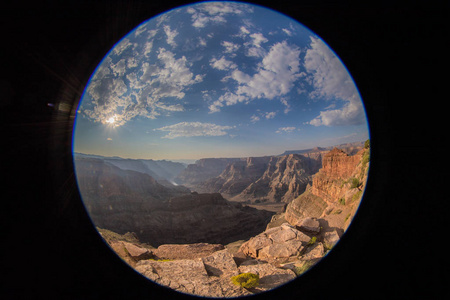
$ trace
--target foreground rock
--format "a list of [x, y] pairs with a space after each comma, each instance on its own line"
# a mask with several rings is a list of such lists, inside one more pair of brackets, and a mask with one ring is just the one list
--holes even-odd
[[195, 244], [184, 244], [180, 245], [176, 244], [167, 244], [159, 246], [158, 248], [152, 251], [154, 256], [158, 259], [192, 259], [197, 258], [204, 257], [213, 253], [220, 250], [224, 249], [224, 245], [218, 244], [197, 243]]
[[157, 283], [171, 288], [184, 293], [208, 297], [237, 297], [251, 294], [246, 290], [231, 283], [231, 277], [239, 274], [239, 270], [230, 253], [226, 250], [222, 250], [205, 257], [188, 260], [186, 259], [170, 261], [154, 261], [150, 260], [144, 261], [140, 261], [136, 266], [136, 270], [151, 280]]
[[260, 264], [239, 266], [239, 273], [245, 273], [249, 272], [251, 273], [258, 274], [260, 278], [259, 285], [255, 290], [258, 291], [263, 291], [272, 289], [284, 284], [296, 278], [296, 274], [291, 270], [278, 268], [268, 263], [264, 264]]
[[252, 238], [247, 242], [242, 245], [239, 251], [248, 256], [267, 261], [271, 263], [284, 263], [288, 261], [297, 259], [303, 249], [312, 238], [294, 227], [286, 223], [278, 227], [271, 228]]
[[[191, 259], [184, 259], [169, 261], [141, 260], [137, 263], [135, 269], [140, 273], [149, 279], [159, 284], [173, 289], [183, 293], [192, 294], [197, 296], [214, 297], [236, 297], [254, 294], [272, 289], [288, 282], [295, 278], [296, 274], [292, 270], [279, 268], [271, 264], [256, 260], [251, 259], [246, 261], [239, 266], [236, 263], [235, 257], [226, 249], [212, 253], [208, 256]], [[246, 273], [248, 272], [258, 274], [260, 278], [260, 283], [258, 287], [248, 290], [233, 284], [230, 278], [241, 273]]]

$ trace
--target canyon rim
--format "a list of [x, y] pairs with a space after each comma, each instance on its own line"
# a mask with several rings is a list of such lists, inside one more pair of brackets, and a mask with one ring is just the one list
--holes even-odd
[[[82, 96], [77, 112], [73, 138], [74, 163], [79, 190], [88, 213], [101, 236], [116, 254], [143, 276], [156, 283], [186, 294], [213, 297], [236, 297], [260, 293], [280, 286], [295, 279], [318, 262], [337, 244], [355, 216], [366, 185], [370, 160], [369, 130], [363, 104], [355, 84], [342, 62], [321, 38], [296, 21], [267, 8], [239, 2], [204, 2], [174, 9], [142, 23], [113, 47], [94, 72]], [[258, 279], [255, 284], [247, 286], [235, 278], [244, 278], [246, 274], [254, 274]]]

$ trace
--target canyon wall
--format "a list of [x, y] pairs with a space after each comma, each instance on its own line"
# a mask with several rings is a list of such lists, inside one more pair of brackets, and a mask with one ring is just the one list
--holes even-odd
[[273, 213], [242, 206], [238, 203], [230, 203], [219, 194], [203, 194], [191, 193], [189, 189], [183, 186], [175, 186], [168, 183], [163, 185], [147, 174], [135, 171], [121, 169], [100, 159], [84, 158], [77, 158], [76, 163], [76, 174], [83, 201], [94, 224], [99, 227], [108, 229], [121, 234], [128, 232], [135, 232], [141, 241], [156, 246], [165, 243], [195, 243], [200, 242], [227, 243], [240, 239], [245, 239], [264, 230]]

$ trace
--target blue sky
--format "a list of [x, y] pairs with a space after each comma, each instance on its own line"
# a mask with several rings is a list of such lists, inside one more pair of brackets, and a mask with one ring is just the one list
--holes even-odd
[[99, 155], [154, 159], [195, 159], [207, 157], [238, 157], [280, 154], [286, 150], [301, 149], [364, 140], [368, 138], [368, 128], [362, 101], [351, 77], [337, 56], [319, 37], [292, 19], [262, 7], [231, 2], [208, 2], [176, 9], [144, 22], [114, 46], [95, 71], [81, 99], [77, 114], [74, 137], [74, 151]]

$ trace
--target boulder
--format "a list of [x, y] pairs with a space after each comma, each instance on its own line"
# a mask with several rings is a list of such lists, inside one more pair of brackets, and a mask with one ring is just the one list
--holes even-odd
[[266, 236], [265, 232], [260, 234], [252, 238], [241, 246], [239, 251], [244, 253], [244, 254], [255, 258], [258, 257], [258, 252], [263, 248], [271, 244], [272, 244], [272, 240]]
[[318, 242], [308, 247], [304, 255], [302, 256], [302, 260], [312, 260], [318, 258], [322, 258], [324, 255], [324, 247], [322, 243], [320, 242]]
[[296, 258], [300, 253], [305, 245], [309, 242], [311, 238], [287, 223], [285, 223], [280, 226], [271, 228], [260, 234], [252, 238], [241, 246], [240, 251], [246, 255], [255, 258], [261, 259], [270, 262], [284, 262], [292, 258]]
[[161, 285], [171, 288], [180, 292], [202, 296], [209, 296], [216, 293], [216, 289], [212, 287], [209, 281], [209, 277], [201, 260], [195, 260], [160, 261], [146, 260], [148, 261], [141, 261], [137, 263], [135, 269], [140, 273], [149, 279]]
[[270, 264], [257, 264], [255, 265], [247, 265], [239, 267], [239, 273], [245, 273], [249, 272], [251, 273], [258, 274], [260, 278], [259, 285], [256, 289], [259, 291], [264, 291], [272, 289], [288, 282], [296, 278], [296, 276], [294, 272], [290, 270], [277, 268]]
[[277, 243], [267, 246], [260, 250], [259, 257], [261, 259], [266, 260], [269, 262], [286, 262], [290, 257], [295, 258], [300, 254], [303, 248], [301, 241], [297, 239], [293, 239], [282, 243]]
[[153, 250], [154, 255], [160, 259], [191, 259], [204, 257], [209, 255], [217, 251], [224, 249], [224, 246], [220, 244], [197, 243], [193, 244], [165, 244], [158, 247], [157, 249]]
[[233, 258], [233, 255], [228, 252], [228, 250], [221, 250], [201, 259], [209, 276], [225, 276], [230, 277], [238, 275], [238, 271], [237, 266]]
[[138, 246], [131, 243], [126, 242], [122, 242], [123, 245], [126, 250], [130, 256], [136, 260], [138, 260], [147, 259], [152, 257], [152, 253], [149, 249], [141, 247]]
[[324, 246], [328, 249], [330, 249], [336, 245], [340, 238], [338, 233], [336, 230], [332, 230], [334, 231], [324, 233]]
[[232, 284], [231, 277], [239, 274], [239, 271], [233, 259], [233, 256], [226, 250], [222, 250], [205, 257], [192, 259], [185, 259], [170, 261], [156, 261], [150, 260], [137, 262], [135, 269], [150, 280], [183, 293], [192, 294], [197, 296], [214, 297], [237, 297], [251, 294], [248, 291]]
[[320, 231], [320, 226], [319, 221], [315, 218], [305, 218], [300, 220], [299, 220], [296, 225], [296, 226], [300, 231], [314, 234], [318, 234]]

